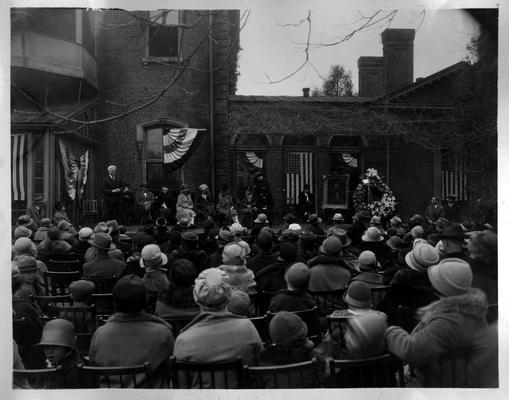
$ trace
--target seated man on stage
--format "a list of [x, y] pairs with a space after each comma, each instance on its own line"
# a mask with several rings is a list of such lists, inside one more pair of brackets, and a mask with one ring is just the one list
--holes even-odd
[[143, 183], [141, 186], [142, 190], [136, 194], [135, 199], [137, 206], [138, 210], [139, 220], [141, 224], [145, 224], [153, 220], [152, 211], [152, 206], [155, 200], [155, 197], [153, 193], [147, 189], [148, 185]]
[[215, 212], [214, 202], [210, 193], [208, 185], [203, 184], [198, 187], [200, 192], [196, 200], [195, 205], [195, 209], [198, 219], [201, 224], [207, 219], [213, 219]]
[[245, 190], [244, 194], [240, 201], [238, 205], [238, 210], [240, 217], [240, 224], [251, 229], [253, 220], [256, 216], [258, 211], [258, 198], [254, 194], [251, 187], [247, 186]]

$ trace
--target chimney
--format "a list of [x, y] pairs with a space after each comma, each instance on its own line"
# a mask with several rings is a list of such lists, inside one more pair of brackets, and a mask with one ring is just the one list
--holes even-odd
[[384, 83], [385, 93], [388, 93], [413, 83], [414, 73], [414, 64], [413, 54], [415, 33], [415, 29], [387, 29], [381, 33], [383, 48], [384, 70]]
[[384, 94], [384, 61], [383, 57], [371, 57], [363, 56], [358, 59], [359, 89], [359, 97], [375, 97]]
[[310, 92], [310, 88], [302, 88], [303, 96], [304, 97], [309, 97]]

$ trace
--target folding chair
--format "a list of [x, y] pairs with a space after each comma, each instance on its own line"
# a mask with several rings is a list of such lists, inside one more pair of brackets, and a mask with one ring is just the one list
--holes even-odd
[[98, 204], [97, 200], [83, 200], [83, 224], [86, 225], [85, 223], [87, 219], [88, 218], [92, 218], [92, 223], [96, 223], [99, 219], [99, 215]]
[[87, 280], [88, 280], [94, 283], [95, 284], [95, 288], [94, 292], [97, 293], [112, 293], [114, 285], [115, 285], [118, 280], [119, 279], [115, 276], [110, 276], [112, 277], [96, 278], [81, 278]]
[[45, 286], [46, 294], [48, 296], [58, 296], [65, 295], [69, 294], [69, 286], [71, 282], [79, 280], [81, 276], [80, 272], [76, 271], [72, 272], [59, 272], [45, 271], [43, 274]]
[[315, 300], [317, 305], [317, 311], [319, 316], [324, 316], [329, 315], [336, 310], [346, 309], [347, 307], [343, 299], [344, 294], [347, 289], [342, 289], [327, 291], [309, 291]]
[[95, 306], [97, 317], [98, 325], [102, 325], [115, 311], [115, 306], [113, 297], [113, 293], [93, 293], [92, 296], [92, 302]]
[[330, 360], [329, 365], [331, 375], [327, 387], [338, 388], [357, 388], [380, 387], [403, 387], [405, 386], [402, 362], [390, 354], [386, 354], [379, 356], [365, 359], [343, 360]]
[[152, 373], [150, 367], [150, 363], [147, 362], [142, 365], [131, 366], [109, 367], [88, 366], [82, 365], [78, 366], [79, 375], [90, 378], [95, 382], [95, 387], [100, 388], [153, 388]]
[[37, 296], [33, 295], [35, 296], [31, 296], [31, 301], [35, 303], [39, 308], [41, 312], [41, 320], [44, 324], [49, 318], [48, 313], [48, 307], [51, 305], [67, 306], [72, 304], [72, 300], [70, 295], [53, 296]]
[[291, 364], [270, 366], [245, 366], [245, 376], [246, 382], [249, 382], [249, 388], [254, 389], [283, 389], [306, 388], [317, 388], [322, 386], [317, 361], [314, 357], [313, 359], [309, 361]]
[[75, 330], [77, 347], [82, 357], [88, 356], [91, 339], [97, 327], [97, 316], [95, 308], [95, 304], [89, 307], [62, 306], [50, 305], [48, 307], [48, 314], [50, 318], [60, 318], [68, 320], [73, 323]]
[[50, 258], [47, 263], [48, 271], [55, 272], [81, 272], [82, 263], [79, 259], [65, 260], [58, 260]]
[[170, 371], [173, 388], [192, 389], [220, 388], [227, 389], [235, 389], [244, 388], [244, 380], [242, 360], [238, 357], [232, 361], [228, 361], [212, 363], [198, 363], [179, 361], [173, 356], [170, 359]]
[[62, 369], [60, 366], [56, 368], [46, 369], [23, 370], [13, 369], [13, 384], [14, 388], [49, 389], [59, 389], [59, 380], [62, 375]]

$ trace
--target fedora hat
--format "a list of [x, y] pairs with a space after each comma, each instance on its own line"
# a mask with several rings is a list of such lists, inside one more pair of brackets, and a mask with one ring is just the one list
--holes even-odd
[[105, 222], [108, 227], [108, 230], [111, 235], [112, 232], [116, 232], [124, 228], [121, 224], [120, 226], [117, 220], [110, 220]]
[[333, 236], [337, 238], [341, 241], [341, 245], [344, 249], [344, 247], [348, 247], [351, 243], [352, 241], [345, 230], [341, 229], [334, 229], [331, 236]]
[[101, 232], [97, 233], [95, 233], [92, 238], [87, 241], [93, 246], [100, 249], [105, 250], [112, 250], [116, 248], [116, 244], [112, 243], [112, 238], [109, 234]]
[[17, 220], [17, 224], [20, 226], [28, 226], [33, 224], [33, 220], [30, 216], [26, 215], [20, 215]]
[[467, 237], [464, 232], [460, 224], [455, 223], [451, 223], [453, 224], [445, 225], [440, 235], [440, 239], [463, 239]]
[[168, 259], [166, 255], [161, 251], [159, 246], [155, 244], [148, 244], [142, 249], [140, 263], [141, 268], [145, 268], [162, 267], [168, 263]]

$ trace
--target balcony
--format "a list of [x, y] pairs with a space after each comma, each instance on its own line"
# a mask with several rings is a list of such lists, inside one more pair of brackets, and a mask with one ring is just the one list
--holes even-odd
[[11, 68], [23, 68], [84, 80], [96, 90], [98, 89], [97, 72], [97, 65], [96, 61], [82, 45], [73, 41], [51, 37], [38, 33], [27, 30], [13, 32], [11, 38]]

